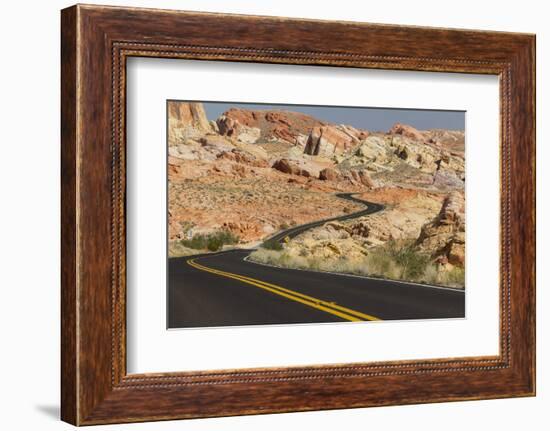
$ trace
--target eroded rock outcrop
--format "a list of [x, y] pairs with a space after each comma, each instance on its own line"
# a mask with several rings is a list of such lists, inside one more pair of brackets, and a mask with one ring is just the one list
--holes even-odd
[[369, 173], [366, 169], [351, 169], [351, 170], [344, 172], [344, 177], [353, 183], [359, 184], [368, 188], [375, 188], [376, 184], [371, 177]]
[[217, 119], [216, 123], [220, 134], [228, 136], [243, 142], [251, 144], [257, 142], [261, 135], [261, 130], [256, 127], [251, 127], [241, 123], [237, 119], [223, 115]]
[[463, 194], [459, 192], [455, 192], [446, 197], [441, 207], [439, 214], [431, 221], [423, 226], [416, 243], [420, 249], [429, 253], [441, 263], [449, 263], [453, 265], [463, 267], [465, 262], [465, 223], [464, 200]]
[[297, 161], [284, 158], [276, 161], [272, 166], [272, 168], [284, 173], [293, 175], [297, 175], [307, 177], [312, 177], [313, 175], [311, 171], [307, 169], [306, 165], [302, 165]]
[[326, 125], [328, 126], [314, 127], [309, 134], [304, 150], [304, 154], [317, 155], [329, 157], [336, 154], [341, 154], [351, 149], [359, 144], [361, 140], [367, 137], [368, 133], [364, 131], [360, 131], [349, 126], [342, 125], [338, 126]]
[[315, 127], [323, 126], [325, 123], [315, 118], [302, 113], [289, 111], [257, 110], [248, 110], [236, 108], [232, 108], [226, 112], [216, 121], [221, 134], [232, 136], [239, 136], [244, 133], [255, 136], [257, 141], [268, 142], [281, 141], [293, 145], [303, 145], [311, 129]]
[[168, 127], [169, 145], [177, 145], [185, 142], [187, 138], [199, 137], [207, 133], [214, 132], [208, 120], [202, 103], [198, 102], [190, 102], [168, 101]]
[[342, 179], [343, 175], [337, 169], [330, 167], [329, 167], [320, 171], [319, 175], [319, 179], [321, 180], [328, 181], [338, 181]]
[[413, 127], [412, 126], [399, 123], [397, 123], [389, 130], [388, 134], [393, 135], [399, 135], [415, 140], [419, 141], [423, 141], [426, 139], [423, 133], [422, 133]]

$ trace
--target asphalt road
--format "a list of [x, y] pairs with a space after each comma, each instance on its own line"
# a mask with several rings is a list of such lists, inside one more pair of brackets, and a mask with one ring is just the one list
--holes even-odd
[[366, 205], [365, 209], [352, 213], [340, 216], [324, 219], [293, 227], [290, 228], [276, 234], [268, 239], [269, 240], [281, 241], [287, 237], [292, 238], [307, 230], [324, 224], [330, 221], [343, 221], [368, 215], [373, 214], [384, 209], [384, 205], [379, 204], [362, 200], [354, 197], [352, 193], [339, 193], [335, 195], [339, 197], [339, 198]]
[[[347, 275], [278, 268], [258, 264], [245, 260], [252, 250], [232, 250], [218, 253], [168, 259], [168, 328], [207, 327], [355, 321], [392, 320], [441, 318], [461, 318], [465, 316], [465, 291], [425, 285]], [[348, 194], [339, 194], [341, 198], [366, 204], [366, 208], [358, 212], [294, 227], [272, 236], [271, 240], [282, 241], [287, 237], [291, 238], [306, 230], [332, 220], [344, 220], [374, 213], [383, 209], [381, 205], [360, 200]]]

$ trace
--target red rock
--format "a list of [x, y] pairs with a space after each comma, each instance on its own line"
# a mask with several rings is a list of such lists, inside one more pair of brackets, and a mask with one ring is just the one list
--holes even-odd
[[299, 169], [296, 165], [289, 163], [291, 162], [287, 159], [280, 159], [275, 162], [271, 167], [283, 173], [299, 175]]
[[239, 127], [241, 123], [236, 119], [223, 116], [217, 119], [216, 122], [220, 134], [228, 136], [237, 136]]
[[365, 130], [360, 130], [348, 125], [341, 125], [337, 127], [343, 132], [347, 134], [351, 137], [359, 140], [363, 140], [367, 138], [369, 136], [369, 132]]
[[239, 120], [223, 115], [216, 120], [216, 123], [218, 133], [238, 140], [242, 142], [253, 144], [261, 137], [261, 132], [259, 128], [251, 127], [241, 123]]
[[318, 127], [327, 124], [315, 118], [302, 113], [289, 111], [249, 110], [237, 108], [232, 108], [227, 111], [216, 121], [221, 134], [230, 136], [239, 130], [231, 132], [236, 127], [243, 126], [260, 129], [261, 133], [261, 140], [268, 141], [272, 139], [282, 140], [292, 144], [297, 144], [300, 136], [307, 136], [313, 127]]
[[320, 171], [319, 178], [319, 179], [327, 181], [336, 181], [340, 180], [342, 176], [339, 171], [336, 170], [336, 169], [328, 167]]
[[349, 180], [354, 183], [358, 183], [365, 186], [369, 188], [375, 188], [376, 186], [370, 175], [367, 170], [361, 169], [354, 169], [346, 172], [345, 177]]
[[358, 173], [359, 177], [359, 181], [364, 185], [370, 188], [374, 188], [375, 184], [367, 170], [360, 170]]
[[305, 154], [314, 155], [330, 156], [336, 154], [341, 154], [352, 148], [360, 143], [360, 139], [350, 133], [349, 130], [344, 131], [341, 126], [335, 126], [330, 125], [326, 126], [316, 127], [311, 130], [304, 151]]
[[257, 167], [268, 167], [269, 165], [267, 161], [263, 159], [257, 158], [250, 154], [242, 151], [233, 151], [235, 158], [235, 162], [246, 164]]
[[281, 126], [275, 126], [272, 130], [272, 136], [283, 140], [289, 142], [296, 143], [297, 141], [297, 137], [288, 129]]
[[465, 248], [464, 244], [460, 244], [458, 243], [452, 242], [449, 247], [448, 255], [448, 261], [453, 265], [464, 267], [465, 261]]
[[272, 166], [272, 168], [284, 173], [306, 177], [310, 177], [313, 175], [309, 171], [297, 165], [296, 163], [284, 158], [276, 161]]
[[423, 134], [412, 126], [398, 123], [396, 123], [389, 131], [388, 133], [394, 135], [401, 135], [408, 138], [420, 141], [424, 141], [426, 138]]

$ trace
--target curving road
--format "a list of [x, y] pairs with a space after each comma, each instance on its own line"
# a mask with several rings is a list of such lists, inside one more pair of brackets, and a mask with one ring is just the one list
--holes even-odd
[[[278, 268], [251, 262], [245, 259], [253, 250], [238, 249], [211, 254], [205, 254], [168, 259], [168, 328], [210, 327], [278, 324], [442, 318], [463, 318], [465, 314], [465, 293], [461, 290], [341, 274]], [[341, 198], [367, 205], [364, 210], [338, 217], [312, 222], [285, 230], [271, 237], [271, 241], [282, 241], [287, 237], [292, 238], [305, 231], [330, 221], [343, 221], [370, 214], [383, 210], [383, 205], [361, 200], [346, 193], [336, 195]]]
[[325, 223], [332, 221], [343, 221], [352, 219], [367, 215], [373, 214], [384, 209], [384, 205], [366, 201], [354, 197], [352, 193], [338, 193], [335, 195], [339, 198], [366, 205], [366, 208], [360, 211], [341, 216], [337, 216], [308, 223], [293, 227], [280, 232], [269, 238], [268, 240], [282, 241], [285, 237], [293, 238], [303, 232], [315, 227], [323, 225]]

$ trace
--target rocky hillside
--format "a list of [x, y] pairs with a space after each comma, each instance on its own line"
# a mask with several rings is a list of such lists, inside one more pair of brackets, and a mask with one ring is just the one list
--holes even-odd
[[361, 209], [361, 205], [336, 198], [335, 192], [359, 192], [368, 200], [387, 204], [387, 210], [379, 214], [346, 222], [340, 227], [334, 224], [308, 232], [285, 246], [299, 254], [321, 253], [321, 237], [344, 236], [351, 249], [368, 254], [370, 249], [399, 238], [414, 241], [417, 251], [428, 254], [443, 265], [464, 266], [464, 223], [458, 214], [463, 214], [465, 170], [464, 157], [464, 132], [441, 130], [420, 131], [406, 124], [396, 124], [385, 133], [357, 129], [349, 125], [328, 123], [304, 114], [291, 111], [230, 109], [214, 121], [209, 121], [201, 103], [168, 102], [169, 146], [169, 234], [172, 254], [193, 253], [184, 246], [192, 236], [228, 231], [239, 238], [239, 244], [257, 244], [273, 233], [291, 225], [344, 214]]
[[302, 113], [285, 111], [263, 110], [259, 110], [253, 111], [236, 108], [232, 108], [226, 112], [216, 120], [217, 129], [221, 135], [229, 136], [242, 141], [252, 143], [279, 143], [281, 142], [294, 145], [304, 145], [309, 133], [313, 128], [324, 126], [326, 123]]

